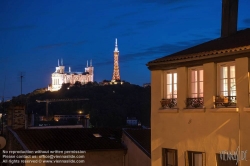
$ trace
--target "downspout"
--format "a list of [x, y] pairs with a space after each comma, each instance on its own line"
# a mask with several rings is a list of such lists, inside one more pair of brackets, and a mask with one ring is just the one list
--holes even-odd
[[123, 159], [122, 166], [125, 166], [126, 164], [125, 160], [126, 162], [127, 149], [127, 147], [124, 151]]
[[123, 164], [121, 165], [125, 166], [125, 156], [126, 154], [124, 152], [123, 159]]

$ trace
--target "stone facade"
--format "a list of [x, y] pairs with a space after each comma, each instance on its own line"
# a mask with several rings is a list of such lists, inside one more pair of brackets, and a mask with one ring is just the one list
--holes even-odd
[[94, 66], [93, 68], [92, 63], [90, 60], [90, 66], [88, 66], [88, 62], [87, 61], [87, 65], [85, 68], [85, 72], [72, 72], [70, 66], [68, 72], [65, 71], [65, 65], [64, 67], [61, 61], [61, 65], [58, 61], [58, 67], [56, 67], [56, 69], [54, 73], [52, 73], [51, 79], [52, 77], [52, 81], [51, 85], [48, 86], [48, 90], [51, 91], [55, 91], [59, 90], [64, 83], [68, 83], [72, 85], [76, 83], [77, 81], [81, 83], [81, 84], [85, 84], [89, 82], [93, 82], [94, 80]]

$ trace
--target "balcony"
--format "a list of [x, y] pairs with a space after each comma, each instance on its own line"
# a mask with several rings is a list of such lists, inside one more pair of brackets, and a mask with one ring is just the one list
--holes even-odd
[[168, 99], [163, 99], [160, 101], [162, 109], [163, 108], [173, 108], [177, 107], [177, 98], [172, 98]]
[[186, 103], [186, 107], [189, 108], [203, 108], [204, 102], [203, 97], [200, 97], [196, 98], [187, 98]]
[[214, 103], [215, 107], [236, 107], [237, 99], [236, 101], [236, 96], [215, 96], [214, 99]]

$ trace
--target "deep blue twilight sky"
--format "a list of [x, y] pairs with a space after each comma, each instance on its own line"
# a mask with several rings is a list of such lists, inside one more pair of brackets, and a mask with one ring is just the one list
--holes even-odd
[[[51, 81], [51, 73], [54, 72], [59, 58], [62, 58], [67, 71], [70, 65], [72, 71], [83, 71], [86, 65], [86, 61], [92, 59], [94, 68], [94, 80], [99, 82], [105, 79], [111, 80], [113, 71], [113, 55], [115, 38], [118, 38], [118, 45], [120, 53], [120, 71], [121, 79], [136, 84], [141, 85], [150, 81], [150, 73], [145, 64], [149, 61], [209, 40], [216, 38], [220, 36], [222, 0], [108, 0], [34, 0], [0, 0], [0, 97], [4, 94], [7, 99], [20, 94], [20, 76], [22, 71], [24, 73], [23, 86], [23, 93], [28, 93], [38, 88], [46, 87]], [[250, 27], [250, 0], [239, 0], [238, 25], [238, 30]]]

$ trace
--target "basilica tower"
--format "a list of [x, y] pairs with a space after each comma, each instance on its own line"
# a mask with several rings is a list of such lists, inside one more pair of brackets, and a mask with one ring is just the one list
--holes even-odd
[[120, 81], [119, 66], [119, 61], [118, 59], [119, 53], [117, 41], [117, 39], [116, 37], [115, 43], [114, 58], [114, 69], [113, 73], [112, 82]]

